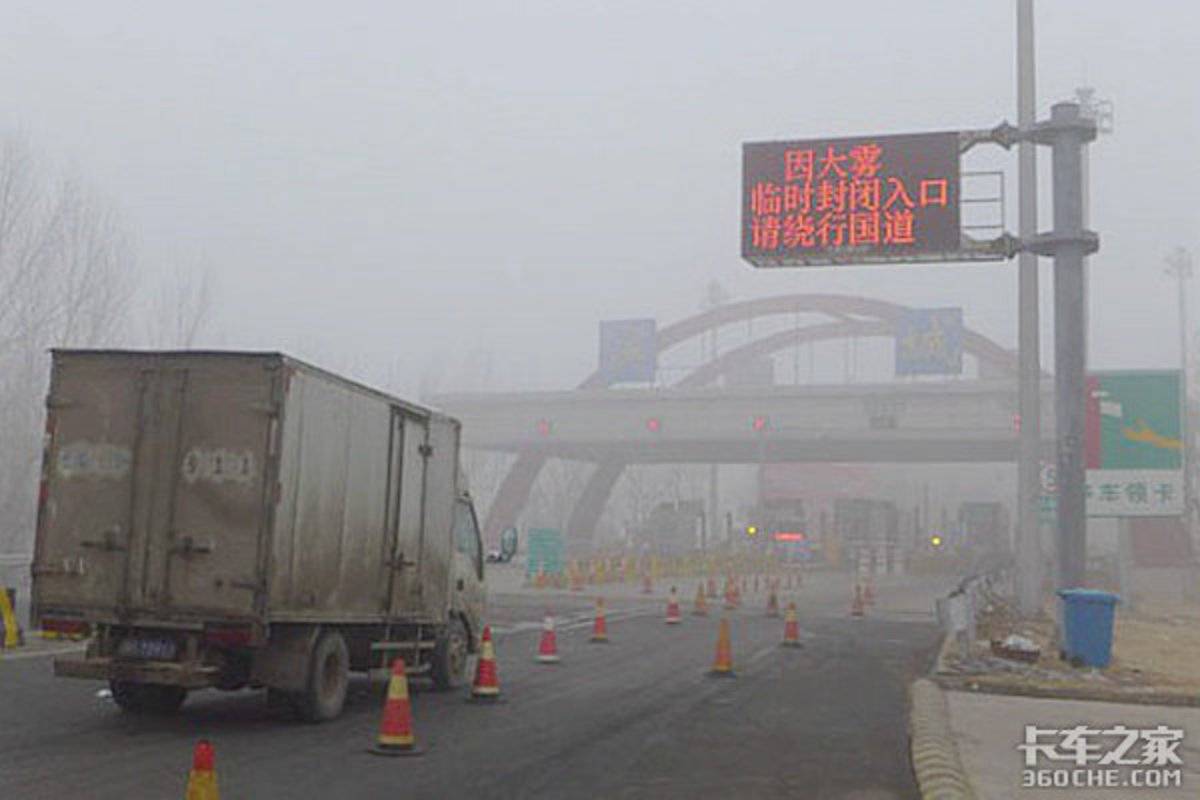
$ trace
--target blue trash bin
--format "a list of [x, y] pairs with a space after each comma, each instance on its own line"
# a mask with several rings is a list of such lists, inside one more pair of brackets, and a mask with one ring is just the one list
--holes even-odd
[[1066, 658], [1074, 664], [1101, 668], [1109, 666], [1111, 658], [1115, 605], [1120, 601], [1118, 596], [1108, 592], [1085, 589], [1064, 589], [1057, 593], [1062, 599], [1062, 619], [1063, 649]]

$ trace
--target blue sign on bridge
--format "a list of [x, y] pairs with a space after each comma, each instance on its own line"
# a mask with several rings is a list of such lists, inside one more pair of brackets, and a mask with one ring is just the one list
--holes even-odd
[[895, 340], [895, 371], [898, 376], [913, 375], [962, 374], [963, 313], [961, 308], [938, 308], [934, 309], [907, 309], [902, 313], [897, 326]]
[[630, 319], [600, 322], [600, 373], [610, 382], [653, 382], [656, 376], [657, 364], [657, 338], [656, 321], [652, 319]]

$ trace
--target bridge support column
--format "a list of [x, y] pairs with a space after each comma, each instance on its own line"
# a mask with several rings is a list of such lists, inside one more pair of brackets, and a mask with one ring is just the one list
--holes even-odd
[[484, 526], [483, 536], [486, 546], [490, 548], [498, 548], [501, 533], [504, 529], [515, 525], [518, 516], [527, 503], [534, 484], [546, 460], [543, 455], [532, 453], [521, 453], [510, 468], [504, 479], [488, 512]]
[[594, 471], [574, 507], [568, 521], [567, 534], [572, 541], [590, 541], [594, 536], [596, 527], [616, 483], [626, 467], [625, 461], [610, 459], [600, 463]]

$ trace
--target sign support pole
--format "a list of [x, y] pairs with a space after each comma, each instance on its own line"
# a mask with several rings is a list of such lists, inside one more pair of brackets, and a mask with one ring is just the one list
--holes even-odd
[[1086, 517], [1084, 445], [1086, 398], [1086, 340], [1084, 298], [1084, 256], [1098, 248], [1098, 237], [1083, 228], [1083, 151], [1085, 143], [1095, 138], [1096, 124], [1082, 115], [1078, 103], [1065, 102], [1054, 105], [1049, 120], [1035, 125], [1030, 133], [1035, 142], [1052, 146], [1054, 228], [1051, 233], [1037, 236], [1029, 245], [1036, 253], [1054, 256], [1056, 429], [1058, 502], [1057, 516], [1058, 588], [1069, 588], [1083, 586], [1086, 562]]
[[[1034, 252], [1024, 251], [1019, 254], [1018, 300], [1019, 384], [1018, 410], [1020, 418], [1018, 472], [1017, 583], [1018, 610], [1025, 615], [1036, 613], [1041, 604], [1042, 568], [1041, 538], [1038, 508], [1041, 448], [1039, 293], [1038, 257]], [[1035, 78], [1033, 0], [1017, 0], [1017, 82], [1018, 128], [1032, 128], [1035, 120]], [[1018, 236], [1022, 239], [1034, 237], [1037, 226], [1037, 184], [1036, 143], [1023, 141], [1018, 144], [1019, 168], [1019, 207]]]

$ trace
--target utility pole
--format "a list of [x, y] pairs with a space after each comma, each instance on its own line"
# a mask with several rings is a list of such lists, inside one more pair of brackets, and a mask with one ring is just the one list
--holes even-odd
[[1050, 118], [1022, 131], [1022, 137], [1052, 147], [1053, 231], [1022, 242], [1022, 247], [1031, 247], [1039, 254], [1054, 257], [1056, 434], [1058, 501], [1057, 516], [1058, 588], [1080, 587], [1083, 583], [1086, 561], [1086, 523], [1084, 451], [1087, 337], [1084, 322], [1084, 257], [1098, 248], [1098, 237], [1083, 226], [1083, 147], [1096, 136], [1096, 123], [1082, 115], [1079, 105], [1070, 101], [1053, 105]]
[[1180, 360], [1180, 417], [1184, 482], [1184, 508], [1183, 519], [1185, 527], [1194, 538], [1192, 527], [1192, 475], [1191, 456], [1188, 394], [1189, 386], [1187, 299], [1187, 284], [1193, 275], [1193, 265], [1191, 253], [1183, 247], [1176, 247], [1166, 257], [1166, 274], [1176, 278], [1178, 282], [1177, 292]]
[[[1112, 101], [1097, 98], [1094, 87], [1078, 87], [1075, 92], [1075, 100], [1079, 105], [1083, 116], [1095, 122], [1097, 127], [1097, 133], [1109, 134], [1113, 132], [1114, 112]], [[1085, 229], [1090, 226], [1090, 145], [1085, 145], [1082, 166], [1083, 194], [1083, 224]], [[1090, 265], [1085, 258], [1084, 271], [1084, 328], [1090, 331]]]
[[[1038, 257], [1036, 253], [1024, 249], [1018, 256], [1019, 382], [1018, 412], [1020, 420], [1018, 469], [1017, 596], [1019, 611], [1027, 615], [1037, 612], [1041, 605], [1042, 559], [1037, 503], [1040, 493], [1040, 449], [1041, 445], [1039, 295]], [[1018, 127], [1023, 130], [1033, 126], [1036, 114], [1033, 0], [1017, 0], [1017, 108]], [[1031, 141], [1021, 141], [1018, 146], [1019, 164], [1019, 204], [1018, 235], [1021, 240], [1032, 238], [1037, 232], [1037, 183], [1036, 144]]]

